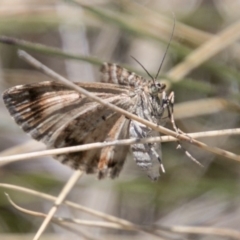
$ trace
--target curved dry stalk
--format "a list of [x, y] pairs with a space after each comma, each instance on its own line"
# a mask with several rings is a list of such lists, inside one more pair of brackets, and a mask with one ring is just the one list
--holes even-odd
[[[163, 136], [161, 137], [154, 137], [138, 139], [129, 139], [119, 140], [107, 142], [99, 142], [81, 145], [69, 147], [39, 151], [28, 153], [19, 154], [7, 156], [0, 157], [0, 166], [11, 163], [12, 162], [26, 160], [38, 157], [68, 153], [76, 152], [85, 151], [97, 148], [102, 148], [115, 145], [129, 145], [137, 143], [145, 143], [162, 142], [166, 142], [177, 141], [177, 139], [171, 136]], [[188, 136], [192, 138], [212, 137], [228, 135], [239, 135], [240, 133], [240, 128], [236, 129], [229, 129], [210, 131], [193, 133], [189, 133]], [[14, 148], [18, 149], [18, 145], [17, 147], [9, 148], [12, 149], [8, 152], [14, 152]], [[6, 150], [4, 155], [9, 151]]]
[[[129, 226], [128, 227], [115, 223], [108, 222], [98, 221], [83, 220], [72, 218], [67, 218], [57, 217], [53, 217], [52, 220], [54, 223], [57, 222], [62, 222], [73, 223], [90, 227], [94, 227], [109, 228], [114, 229], [135, 231], [137, 230]], [[5, 193], [5, 195], [12, 206], [19, 211], [24, 213], [30, 215], [37, 217], [46, 218], [48, 214], [44, 214], [44, 213], [31, 210], [21, 207], [14, 202], [11, 198], [8, 193]]]
[[[64, 201], [63, 204], [67, 205], [67, 206], [94, 216], [97, 217], [104, 219], [104, 220], [116, 223], [123, 225], [127, 227], [133, 227], [136, 225], [124, 219], [123, 219], [115, 217], [111, 215], [94, 210], [90, 208], [85, 207], [76, 203], [69, 201]], [[21, 192], [22, 193], [26, 193], [37, 197], [40, 198], [54, 202], [54, 201], [58, 198], [51, 195], [34, 190], [33, 190], [23, 187], [10, 184], [8, 184], [0, 183], [0, 187], [10, 189]]]
[[[137, 230], [134, 226], [134, 224], [130, 225], [122, 225], [118, 223], [106, 222], [100, 221], [96, 221], [82, 220], [71, 218], [53, 217], [52, 220], [55, 224], [59, 224], [61, 226], [67, 226], [64, 224], [68, 223], [66, 224], [72, 223], [88, 227], [96, 227], [121, 230], [135, 231], [139, 231], [139, 229], [142, 229], [142, 231], [145, 231], [145, 229], [149, 230], [149, 229], [154, 232], [156, 230], [145, 226], [143, 226], [135, 225], [139, 228]], [[19, 206], [15, 203], [13, 201], [7, 193], [5, 193], [6, 196], [11, 205], [17, 209], [18, 210], [24, 213], [38, 217], [47, 218], [48, 215], [47, 215], [43, 213], [34, 211], [23, 208]], [[158, 238], [156, 239], [164, 240], [163, 238], [159, 238], [159, 234], [152, 234], [158, 236]]]
[[180, 140], [186, 141], [198, 147], [210, 152], [227, 157], [236, 161], [240, 161], [240, 156], [228, 151], [226, 151], [216, 147], [211, 147], [201, 142], [194, 139], [190, 139], [187, 135], [180, 134], [176, 134], [176, 132], [170, 130], [141, 118], [134, 114], [132, 114], [112, 104], [106, 102], [100, 98], [73, 83], [68, 80], [47, 67], [25, 52], [26, 51], [19, 50], [19, 57], [23, 59], [36, 68], [49, 76], [76, 91], [109, 108], [127, 117], [143, 124], [151, 128], [156, 131], [172, 136]]
[[11, 198], [8, 193], [5, 192], [5, 196], [6, 196], [9, 202], [13, 207], [21, 212], [22, 212], [29, 215], [40, 217], [45, 217], [46, 215], [46, 214], [39, 212], [34, 211], [26, 209], [17, 205]]
[[[67, 223], [74, 223], [81, 224], [74, 219], [66, 219], [59, 217], [53, 217], [52, 220], [53, 223], [58, 225], [66, 229], [79, 235], [79, 234], [84, 235], [85, 238], [91, 240], [99, 240], [99, 238], [96, 238], [98, 239], [91, 237], [87, 236], [86, 237], [84, 232], [78, 228], [74, 228], [70, 226], [67, 225]], [[30, 210], [19, 206], [10, 198], [9, 194], [5, 193], [6, 196], [11, 205], [15, 208], [21, 212], [25, 213], [26, 214], [38, 217], [42, 217], [43, 218], [47, 216], [47, 215], [43, 213]]]

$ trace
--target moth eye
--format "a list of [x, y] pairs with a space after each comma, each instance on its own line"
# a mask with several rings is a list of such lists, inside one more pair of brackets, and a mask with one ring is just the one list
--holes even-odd
[[154, 84], [151, 85], [151, 90], [152, 94], [154, 94], [158, 92], [158, 87]]

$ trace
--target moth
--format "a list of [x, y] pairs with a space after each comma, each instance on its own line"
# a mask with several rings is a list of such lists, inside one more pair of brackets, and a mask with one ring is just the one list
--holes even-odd
[[[3, 100], [10, 114], [21, 128], [33, 138], [46, 144], [47, 148], [59, 148], [79, 145], [97, 142], [110, 141], [131, 138], [143, 138], [153, 136], [159, 136], [159, 133], [136, 121], [129, 119], [122, 115], [90, 99], [59, 83], [52, 81], [47, 81], [38, 83], [15, 86], [7, 90], [3, 93]], [[165, 112], [173, 122], [173, 111], [174, 95], [173, 91], [168, 97], [165, 91], [166, 85], [153, 79], [146, 79], [117, 65], [109, 63], [104, 63], [100, 70], [101, 74], [101, 82], [91, 83], [75, 83], [78, 85], [95, 94], [99, 97], [110, 103], [122, 108], [140, 117], [157, 124], [162, 124]], [[75, 169], [80, 169], [88, 173], [97, 173], [99, 180], [107, 176], [114, 178], [118, 176], [124, 164], [129, 147], [127, 146], [111, 146], [100, 149], [93, 149], [89, 151], [61, 154], [53, 157], [57, 159], [62, 163], [66, 164]], [[153, 181], [157, 180], [160, 175], [160, 171], [165, 172], [162, 162], [161, 149], [161, 143], [137, 143], [130, 146], [135, 161], [147, 174]]]

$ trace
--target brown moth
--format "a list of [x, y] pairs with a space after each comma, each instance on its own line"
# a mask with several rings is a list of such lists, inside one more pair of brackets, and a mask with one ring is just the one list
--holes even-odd
[[[156, 132], [142, 124], [127, 118], [116, 112], [90, 99], [59, 83], [52, 81], [45, 82], [15, 86], [5, 91], [3, 95], [4, 102], [11, 115], [19, 126], [33, 138], [46, 144], [47, 148], [57, 148], [80, 145], [95, 142], [110, 141], [129, 138], [141, 138], [160, 135]], [[174, 92], [167, 96], [164, 90], [166, 86], [152, 79], [148, 80], [115, 64], [105, 63], [101, 69], [102, 77], [100, 83], [75, 83], [78, 85], [95, 94], [106, 101], [152, 122], [158, 124], [162, 124], [164, 110], [173, 121], [172, 115]], [[64, 164], [68, 165], [75, 169], [80, 169], [88, 173], [97, 173], [99, 179], [109, 176], [113, 178], [118, 176], [123, 166], [128, 150], [129, 146], [112, 146], [99, 149], [93, 149], [89, 151], [61, 154], [54, 157]], [[161, 144], [159, 143], [134, 144], [130, 147], [137, 165], [146, 171], [148, 176], [153, 180], [157, 180], [160, 175], [159, 171], [165, 172], [161, 158]]]

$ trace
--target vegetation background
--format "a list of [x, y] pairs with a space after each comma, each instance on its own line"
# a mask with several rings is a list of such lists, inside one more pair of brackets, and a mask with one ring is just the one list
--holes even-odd
[[[135, 56], [154, 76], [159, 67], [173, 28], [173, 12], [176, 19], [174, 37], [161, 71], [161, 78], [168, 84], [168, 92], [175, 91], [175, 117], [178, 125], [185, 133], [238, 128], [240, 121], [239, 91], [240, 75], [238, 71], [240, 64], [240, 45], [238, 39], [234, 34], [239, 32], [240, 1], [214, 0], [129, 1], [125, 0], [74, 1], [2, 0], [0, 6], [0, 91], [19, 84], [49, 80], [49, 78], [40, 73], [18, 58], [17, 53], [18, 48], [24, 49], [53, 70], [73, 81], [98, 81], [98, 70], [100, 61], [114, 62], [127, 67], [146, 77], [146, 73], [130, 56]], [[94, 175], [84, 175], [70, 193], [68, 199], [93, 209], [122, 218], [140, 225], [183, 226], [193, 226], [239, 230], [240, 214], [240, 164], [224, 157], [212, 154], [185, 143], [184, 146], [205, 166], [201, 168], [187, 158], [183, 151], [176, 150], [176, 143], [162, 143], [163, 160], [167, 172], [156, 183], [152, 183], [136, 165], [130, 154], [118, 179], [98, 181]], [[3, 184], [10, 184], [24, 187], [57, 196], [73, 171], [50, 157], [0, 164], [0, 233], [1, 239], [30, 239], [40, 226], [42, 219], [22, 213], [11, 206], [3, 192], [7, 192], [18, 205], [31, 210], [47, 213], [53, 203], [42, 198], [6, 188]], [[0, 100], [0, 144], [1, 156], [38, 150], [43, 147], [29, 138], [13, 121], [5, 108], [2, 100]], [[79, 226], [77, 235], [51, 223], [41, 239], [103, 239], [145, 239], [149, 236], [144, 233], [124, 230]], [[239, 154], [239, 135], [229, 135], [200, 138], [205, 143]], [[227, 239], [230, 235], [217, 236], [188, 232], [163, 235], [163, 239], [213, 239]], [[78, 218], [84, 220], [95, 220], [97, 218], [62, 205], [56, 215], [67, 218]], [[236, 30], [229, 34], [227, 39], [220, 35], [217, 42], [209, 48], [200, 49], [216, 35], [236, 25]], [[20, 46], [6, 45], [2, 36], [6, 36], [29, 41]], [[192, 62], [185, 61], [192, 53], [195, 57]], [[46, 48], [36, 43], [57, 49]], [[178, 68], [183, 62], [185, 68]]]

